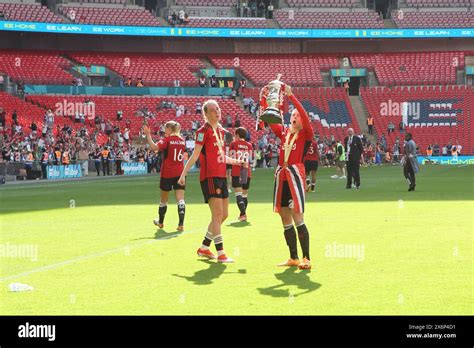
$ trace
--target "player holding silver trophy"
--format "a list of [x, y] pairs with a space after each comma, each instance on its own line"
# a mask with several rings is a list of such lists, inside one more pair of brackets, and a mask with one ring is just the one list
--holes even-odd
[[[267, 122], [272, 130], [282, 143], [279, 158], [279, 164], [275, 172], [274, 195], [274, 211], [280, 214], [284, 230], [284, 236], [290, 252], [290, 258], [278, 266], [296, 266], [300, 269], [311, 269], [309, 250], [309, 233], [304, 221], [305, 189], [305, 169], [303, 160], [307, 146], [313, 138], [313, 131], [309, 117], [298, 99], [293, 95], [291, 87], [278, 80], [282, 75], [278, 75], [277, 80], [273, 81], [261, 90], [260, 106], [262, 111], [260, 119], [260, 127], [263, 122]], [[283, 106], [281, 95], [286, 95], [296, 108], [291, 112], [290, 127], [282, 125]], [[293, 224], [295, 224], [304, 258], [300, 261], [298, 257], [296, 232]]]

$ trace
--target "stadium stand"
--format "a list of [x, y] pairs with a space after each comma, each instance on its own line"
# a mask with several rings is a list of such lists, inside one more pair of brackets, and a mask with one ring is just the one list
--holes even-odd
[[474, 13], [471, 11], [425, 11], [421, 12], [413, 11], [403, 11], [402, 14], [398, 11], [392, 12], [392, 17], [399, 28], [466, 28], [474, 26]]
[[[471, 86], [463, 86], [428, 86], [396, 87], [391, 89], [384, 87], [361, 88], [361, 96], [368, 112], [375, 120], [375, 129], [378, 136], [385, 135], [389, 149], [394, 143], [397, 138], [403, 144], [403, 133], [399, 132], [398, 124], [404, 120], [406, 125], [405, 131], [411, 132], [423, 153], [429, 144], [437, 144], [441, 146], [449, 143], [457, 142], [462, 145], [465, 153], [473, 153], [474, 145], [471, 135], [471, 117], [474, 113], [474, 91]], [[386, 129], [391, 121], [395, 126], [395, 132], [388, 134]]]
[[99, 4], [97, 3], [104, 4], [126, 4], [127, 2], [127, 0], [81, 0], [82, 3], [92, 3]]
[[137, 54], [115, 53], [73, 53], [69, 55], [76, 61], [89, 66], [92, 64], [106, 66], [125, 78], [131, 77], [134, 79], [141, 77], [145, 86], [173, 86], [173, 82], [176, 78], [180, 80], [180, 86], [197, 86], [197, 78], [193, 75], [192, 70], [197, 70], [205, 66], [198, 57], [194, 56], [177, 55]]
[[69, 6], [60, 6], [58, 11], [75, 23], [82, 24], [95, 24], [118, 25], [145, 26], [161, 26], [159, 19], [155, 17], [148, 11], [143, 8], [128, 8], [106, 7], [91, 7], [83, 6], [79, 7]]
[[275, 20], [279, 23], [282, 28], [384, 28], [384, 23], [381, 17], [376, 12], [316, 12], [312, 11], [296, 12], [292, 12], [285, 10], [277, 10], [275, 13]]
[[361, 7], [361, 0], [288, 0], [287, 2], [290, 7], [340, 7], [344, 8], [351, 7]]
[[[361, 132], [347, 94], [343, 88], [326, 88], [322, 87], [318, 88], [296, 87], [292, 90], [302, 104], [312, 120], [312, 124], [314, 131], [322, 137], [334, 135], [336, 139], [342, 139], [347, 128], [352, 127], [357, 134]], [[260, 88], [246, 88], [244, 93], [246, 97], [252, 97], [255, 101], [259, 101]], [[289, 105], [285, 105], [285, 120], [289, 123]]]
[[232, 28], [268, 28], [265, 18], [220, 18], [198, 17], [189, 17], [189, 22], [184, 24], [179, 24], [175, 26], [182, 27], [206, 27], [213, 28], [217, 27]]
[[376, 73], [380, 85], [399, 85], [452, 84], [456, 84], [456, 70], [464, 68], [464, 52], [427, 52], [425, 53], [397, 53], [375, 54], [351, 54], [350, 58], [353, 68], [368, 68]]
[[57, 52], [43, 51], [30, 51], [0, 50], [0, 72], [3, 72], [16, 82], [20, 81], [24, 83], [39, 84], [71, 84], [74, 77], [65, 70], [71, 67], [70, 61], [60, 56]]
[[207, 6], [230, 7], [236, 4], [234, 0], [212, 0], [208, 1], [192, 0], [175, 0], [175, 4], [179, 6]]
[[[23, 127], [26, 132], [30, 131], [27, 128], [31, 123], [33, 121], [42, 123], [42, 117], [45, 113], [46, 110], [38, 106], [31, 103], [26, 102], [12, 95], [5, 92], [0, 91], [0, 105], [5, 111], [7, 115], [11, 115], [16, 109], [18, 116], [18, 123]], [[8, 118], [6, 124], [11, 127], [10, 117]]]
[[428, 7], [432, 8], [437, 7], [468, 7], [472, 6], [472, 0], [406, 0], [406, 2], [407, 6], [412, 7]]
[[38, 4], [7, 3], [0, 3], [0, 12], [3, 12], [5, 20], [16, 21], [38, 22], [61, 23], [65, 21], [61, 17], [56, 15], [46, 7]]
[[[57, 103], [63, 103], [64, 99], [69, 103], [76, 103], [80, 104], [87, 100], [89, 100], [95, 103], [95, 114], [100, 116], [116, 125], [119, 125], [122, 130], [126, 127], [125, 123], [127, 118], [131, 120], [131, 134], [136, 136], [143, 124], [143, 118], [134, 114], [141, 109], [146, 108], [157, 115], [155, 119], [149, 119], [150, 126], [157, 132], [162, 123], [172, 119], [177, 121], [181, 124], [183, 129], [191, 129], [191, 123], [194, 119], [202, 122], [202, 115], [195, 112], [197, 101], [202, 103], [210, 97], [192, 97], [188, 96], [182, 97], [174, 97], [166, 96], [162, 97], [148, 96], [96, 96], [46, 95], [32, 95], [26, 97], [27, 105], [38, 105], [42, 116], [47, 109], [52, 109], [54, 112]], [[236, 115], [238, 115], [243, 126], [249, 129], [255, 129], [255, 120], [247, 112], [243, 111], [237, 103], [230, 99], [218, 99], [224, 117], [229, 113], [234, 120]], [[164, 100], [173, 102], [177, 105], [184, 105], [185, 109], [190, 112], [177, 118], [175, 109], [162, 109], [157, 112], [157, 106]], [[56, 117], [55, 122], [60, 119], [63, 122], [69, 123], [74, 127], [73, 121], [66, 117]], [[123, 110], [123, 121], [117, 121], [116, 114], [118, 110]], [[31, 121], [27, 121], [24, 125], [29, 125]]]
[[321, 86], [323, 81], [321, 73], [321, 69], [329, 70], [331, 68], [339, 68], [339, 61], [336, 56], [328, 55], [268, 55], [239, 55], [237, 62], [234, 55], [219, 55], [211, 56], [210, 60], [212, 64], [219, 68], [239, 68], [243, 74], [257, 86], [263, 86], [276, 78], [276, 72], [283, 74], [282, 80], [293, 86], [306, 86], [310, 87]]

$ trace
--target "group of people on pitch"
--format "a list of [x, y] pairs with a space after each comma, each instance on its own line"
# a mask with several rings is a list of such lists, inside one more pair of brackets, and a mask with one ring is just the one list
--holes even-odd
[[[180, 124], [174, 121], [167, 122], [165, 126], [165, 137], [157, 143], [152, 140], [150, 129], [144, 125], [143, 130], [151, 149], [163, 152], [163, 158], [160, 183], [161, 194], [158, 212], [158, 218], [153, 221], [156, 226], [163, 228], [170, 190], [174, 190], [178, 209], [179, 221], [177, 231], [184, 231], [185, 206], [184, 193], [187, 174], [199, 158], [200, 162], [200, 182], [204, 200], [209, 206], [211, 213], [211, 220], [201, 245], [196, 252], [199, 256], [225, 263], [235, 262], [224, 251], [222, 232], [222, 225], [228, 216], [229, 194], [226, 171], [228, 165], [232, 165], [232, 186], [235, 191], [237, 204], [240, 211], [239, 221], [246, 221], [246, 210], [248, 203], [247, 194], [250, 184], [250, 170], [249, 161], [252, 144], [245, 141], [246, 131], [243, 127], [235, 129], [235, 139], [229, 147], [235, 155], [230, 155], [225, 149], [225, 137], [227, 132], [220, 124], [222, 116], [218, 101], [208, 100], [201, 106], [205, 124], [197, 130], [194, 151], [184, 165], [185, 142], [180, 133]], [[275, 172], [273, 210], [279, 214], [282, 222], [286, 243], [289, 249], [290, 257], [278, 266], [294, 266], [306, 270], [311, 269], [309, 246], [309, 233], [304, 220], [305, 200], [305, 191], [314, 191], [318, 149], [309, 117], [299, 101], [293, 94], [290, 86], [284, 84], [284, 91], [289, 100], [295, 107], [291, 114], [290, 127], [279, 124], [269, 124], [270, 128], [281, 141], [282, 145], [280, 149], [279, 162]], [[213, 241], [218, 255], [209, 250]], [[302, 260], [298, 254], [298, 239], [302, 250]], [[261, 108], [266, 109], [266, 99], [260, 100]], [[268, 87], [263, 87], [263, 96], [268, 95]], [[242, 173], [246, 173], [244, 181]], [[305, 154], [307, 160], [304, 164]]]

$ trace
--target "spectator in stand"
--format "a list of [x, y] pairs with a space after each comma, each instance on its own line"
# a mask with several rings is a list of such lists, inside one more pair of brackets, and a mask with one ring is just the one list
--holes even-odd
[[210, 79], [210, 86], [213, 87], [217, 87], [217, 79], [215, 75], [212, 75]]
[[176, 108], [176, 112], [175, 114], [176, 118], [177, 118], [181, 117], [182, 113], [182, 112], [181, 108]]
[[232, 90], [231, 94], [231, 98], [235, 101], [236, 101], [237, 94], [236, 90]]
[[450, 157], [452, 154], [452, 150], [453, 144], [452, 146], [452, 141], [450, 141], [447, 145], [447, 153]]
[[251, 4], [250, 3], [251, 17], [256, 17], [257, 13], [257, 5], [256, 0], [253, 0]]
[[123, 118], [123, 111], [121, 110], [117, 110], [116, 117], [117, 117], [117, 121], [121, 121]]
[[232, 128], [232, 124], [233, 124], [231, 115], [228, 113], [226, 117], [227, 124], [227, 128]]
[[196, 107], [195, 114], [200, 115], [201, 115], [202, 111], [202, 103], [198, 101], [197, 103], [196, 101]]
[[462, 144], [461, 146], [458, 140], [456, 143], [457, 154], [460, 155], [461, 153], [462, 147], [463, 149]]
[[14, 125], [18, 125], [18, 117], [17, 112], [15, 109], [12, 114], [12, 121]]
[[261, 0], [260, 1], [258, 4], [258, 10], [257, 17], [266, 17], [266, 13], [265, 12], [266, 8], [265, 3]]
[[144, 87], [144, 84], [142, 78], [137, 78], [136, 85], [136, 87]]
[[399, 129], [400, 133], [403, 133], [404, 131], [404, 124], [402, 120], [399, 124]]
[[176, 13], [177, 12], [173, 12], [171, 16], [172, 21], [171, 22], [172, 26], [175, 26], [177, 24], [178, 16]]
[[[187, 25], [190, 21], [189, 15], [186, 13], [185, 12], [183, 23], [185, 25]], [[156, 157], [155, 155], [154, 157]]]
[[176, 88], [180, 87], [180, 80], [179, 79], [175, 79], [174, 82], [174, 87]]
[[130, 76], [127, 80], [127, 82], [125, 84], [126, 87], [131, 87], [132, 85], [132, 79]]
[[241, 79], [239, 82], [239, 94], [242, 95], [244, 94], [244, 90], [246, 86], [247, 83], [245, 79]]
[[206, 87], [206, 78], [203, 76], [202, 75], [199, 79], [199, 86], [202, 87]]
[[36, 137], [37, 131], [37, 125], [33, 120], [30, 126], [30, 128], [32, 132], [32, 136], [35, 137]]
[[274, 7], [271, 2], [267, 8], [267, 18], [269, 19], [273, 19], [273, 15]]
[[394, 126], [393, 122], [389, 122], [388, 127], [387, 129], [388, 133], [389, 134], [395, 131], [395, 124]]
[[109, 136], [112, 134], [113, 129], [112, 124], [108, 121], [106, 121], [105, 128], [105, 133], [108, 137]]
[[[235, 118], [234, 127], [237, 128], [241, 127], [241, 123], [238, 113]], [[249, 134], [248, 130], [247, 132], [247, 136]], [[246, 141], [248, 141], [247, 139]]]
[[0, 107], [0, 127], [5, 127], [6, 121], [6, 113], [4, 109]]
[[343, 86], [347, 94], [348, 95], [349, 95], [349, 91], [350, 85], [349, 87], [349, 82], [347, 79], [343, 84]]

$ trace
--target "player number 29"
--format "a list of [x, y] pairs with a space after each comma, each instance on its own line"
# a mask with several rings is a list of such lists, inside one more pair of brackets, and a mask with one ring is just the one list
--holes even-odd
[[183, 161], [183, 153], [181, 148], [179, 151], [178, 153], [178, 149], [175, 148], [174, 151], [174, 161], [179, 161], [179, 162]]

